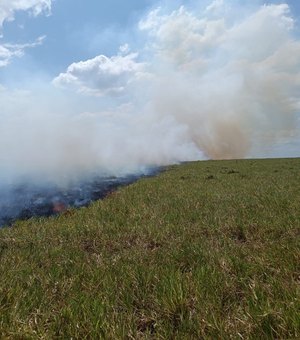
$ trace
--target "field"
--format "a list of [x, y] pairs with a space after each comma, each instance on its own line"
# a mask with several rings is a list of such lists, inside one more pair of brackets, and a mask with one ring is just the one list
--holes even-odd
[[0, 338], [23, 339], [49, 339], [62, 338], [71, 339], [219, 339], [234, 338], [247, 339], [300, 338], [300, 159], [278, 159], [274, 160], [248, 160], [192, 162], [170, 167], [158, 176], [142, 179], [132, 185], [124, 187], [86, 208], [69, 210], [57, 217], [33, 219], [16, 223], [13, 227], [0, 229]]

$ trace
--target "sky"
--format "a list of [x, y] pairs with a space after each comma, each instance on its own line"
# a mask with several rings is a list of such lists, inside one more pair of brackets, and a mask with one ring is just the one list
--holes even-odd
[[166, 164], [187, 160], [212, 158], [287, 157], [300, 156], [299, 115], [300, 108], [299, 85], [300, 32], [299, 28], [300, 4], [299, 0], [279, 1], [266, 1], [216, 0], [212, 1], [150, 0], [102, 0], [0, 0], [0, 177], [6, 178], [8, 174], [56, 177], [63, 168], [62, 176], [67, 176], [76, 168], [81, 173], [102, 169], [119, 169]]
[[[10, 59], [6, 69], [0, 69], [5, 76], [1, 75], [2, 84], [13, 80], [6, 79], [13, 77], [14, 84], [19, 82], [17, 70], [24, 73], [41, 72], [53, 78], [57, 73], [61, 72], [74, 61], [85, 60], [100, 54], [113, 55], [118, 51], [120, 45], [127, 43], [131, 45], [141, 44], [136, 34], [137, 25], [142, 16], [150, 10], [159, 6], [163, 6], [176, 8], [176, 4], [189, 5], [189, 1], [167, 1], [159, 2], [155, 0], [133, 0], [126, 2], [119, 0], [102, 1], [92, 0], [83, 1], [63, 0], [0, 0], [0, 19], [2, 35], [1, 45], [9, 44], [16, 45], [37, 44], [33, 47], [25, 49], [23, 57]], [[297, 22], [300, 15], [300, 2], [296, 0], [285, 1], [289, 5]], [[283, 1], [254, 1], [251, 3], [282, 3]], [[208, 6], [209, 1], [197, 1], [203, 9]], [[44, 37], [43, 43], [36, 44], [38, 37]], [[245, 1], [235, 1], [234, 4], [245, 3]]]

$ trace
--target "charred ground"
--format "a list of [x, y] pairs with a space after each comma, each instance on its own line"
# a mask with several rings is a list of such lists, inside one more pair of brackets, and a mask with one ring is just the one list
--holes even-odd
[[10, 226], [16, 221], [29, 219], [32, 217], [38, 217], [55, 215], [64, 212], [73, 207], [77, 208], [87, 206], [92, 202], [103, 198], [118, 188], [125, 185], [131, 184], [141, 178], [157, 174], [159, 172], [163, 171], [163, 167], [157, 167], [148, 170], [146, 174], [142, 173], [123, 176], [115, 176], [105, 177], [95, 176], [91, 178], [79, 181], [75, 181], [64, 186], [35, 184], [29, 181], [25, 182], [6, 188], [0, 186], [0, 190], [4, 194], [0, 199], [0, 226]]

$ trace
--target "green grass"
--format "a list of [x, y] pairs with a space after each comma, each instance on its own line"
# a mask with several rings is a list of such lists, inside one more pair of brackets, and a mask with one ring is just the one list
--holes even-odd
[[34, 219], [16, 223], [14, 227], [0, 229], [0, 338], [25, 339], [53, 339], [57, 338], [90, 339], [96, 338], [111, 339], [276, 339], [300, 338], [300, 304], [299, 300], [300, 266], [300, 159], [279, 159], [275, 160], [250, 160], [193, 162], [171, 167], [156, 177], [143, 179], [112, 194], [104, 200], [96, 202], [86, 208], [68, 211], [58, 217]]

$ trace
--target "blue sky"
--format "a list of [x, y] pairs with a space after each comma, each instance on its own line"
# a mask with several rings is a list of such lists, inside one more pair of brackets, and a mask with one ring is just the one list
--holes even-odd
[[27, 50], [25, 56], [20, 60], [16, 59], [11, 63], [13, 64], [9, 71], [13, 71], [13, 67], [22, 67], [33, 70], [37, 68], [53, 75], [64, 69], [69, 64], [74, 61], [87, 59], [99, 54], [114, 54], [122, 43], [129, 41], [134, 34], [135, 27], [139, 19], [155, 2], [152, 0], [137, 0], [126, 2], [121, 0], [99, 1], [87, 1], [57, 0], [52, 3], [51, 15], [41, 15], [34, 17], [28, 14], [28, 11], [18, 11], [14, 13], [15, 20], [10, 22], [5, 22], [3, 26], [3, 42], [20, 43], [33, 42], [37, 37], [46, 35], [45, 42], [39, 47]]
[[[51, 5], [51, 15], [45, 15], [41, 14], [35, 17], [29, 14], [30, 9], [25, 11], [14, 11], [14, 21], [5, 21], [2, 28], [3, 36], [0, 43], [14, 43], [22, 44], [35, 41], [39, 36], [46, 36], [44, 43], [36, 48], [28, 49], [21, 59], [15, 58], [5, 71], [3, 68], [0, 72], [17, 78], [20, 76], [14, 74], [14, 67], [19, 72], [22, 67], [27, 77], [27, 72], [43, 72], [52, 76], [62, 71], [72, 62], [91, 58], [99, 54], [111, 55], [116, 53], [118, 47], [126, 42], [136, 46], [139, 42], [136, 33], [136, 26], [141, 17], [154, 7], [160, 5], [176, 8], [176, 3], [189, 5], [189, 1], [176, 1], [138, 0], [125, 1], [121, 0], [100, 1], [92, 0], [83, 1], [79, 0], [54, 0]], [[285, 1], [290, 7], [294, 16], [298, 20], [300, 13], [300, 2], [296, 0]], [[282, 3], [283, 1], [254, 1], [250, 3]], [[199, 1], [201, 7], [205, 8], [209, 1]], [[245, 1], [230, 1], [236, 4], [245, 3]]]
[[[27, 150], [38, 156], [42, 153], [35, 148], [41, 141], [33, 139], [39, 129], [49, 136], [55, 135], [55, 128], [45, 130], [39, 123], [47, 126], [52, 113], [58, 126], [65, 126], [71, 116], [76, 121], [87, 119], [82, 125], [99, 127], [93, 138], [93, 157], [99, 157], [100, 167], [116, 158], [156, 164], [165, 164], [183, 160], [210, 158], [289, 156], [300, 156], [299, 116], [300, 52], [300, 1], [222, 0], [162, 0], [102, 1], [90, 0], [0, 0], [0, 25], [2, 36], [0, 40], [0, 126], [5, 131], [9, 131], [14, 121], [24, 142], [30, 139]], [[0, 137], [0, 161], [21, 164], [23, 160], [17, 144], [6, 148], [16, 148], [13, 161], [11, 156], [4, 156], [3, 137]], [[67, 134], [71, 138], [67, 145], [74, 143], [73, 135], [86, 137], [86, 128], [81, 131], [75, 122], [74, 127]], [[27, 125], [28, 133], [23, 135], [22, 123], [32, 121], [38, 116], [33, 132]], [[105, 149], [98, 150], [100, 135], [111, 136]], [[117, 146], [124, 145], [123, 156], [117, 150]], [[134, 148], [141, 149], [144, 154], [133, 152]], [[112, 157], [107, 157], [108, 150], [112, 150]], [[29, 115], [19, 121], [24, 112]], [[58, 158], [52, 149], [53, 158]], [[118, 140], [121, 133], [123, 140]]]

